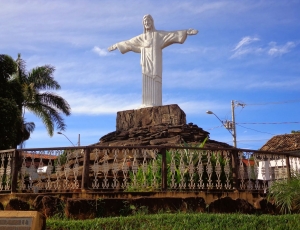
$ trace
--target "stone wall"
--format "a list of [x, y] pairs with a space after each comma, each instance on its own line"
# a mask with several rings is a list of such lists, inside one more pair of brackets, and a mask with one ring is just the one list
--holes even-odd
[[133, 214], [138, 211], [145, 211], [152, 214], [164, 212], [173, 213], [190, 211], [197, 212], [220, 213], [240, 213], [251, 214], [255, 213], [270, 214], [278, 214], [280, 213], [276, 206], [265, 198], [265, 194], [260, 194], [248, 192], [227, 191], [207, 190], [208, 191], [182, 192], [164, 192], [158, 193], [152, 192], [142, 193], [136, 192], [131, 194], [127, 193], [123, 194], [119, 193], [98, 193], [100, 192], [85, 193], [35, 194], [0, 194], [0, 206], [5, 207], [4, 210], [16, 210], [21, 211], [32, 210], [38, 211], [47, 218], [54, 216], [59, 217], [66, 217], [72, 219], [92, 219], [98, 217], [121, 216], [125, 216]]

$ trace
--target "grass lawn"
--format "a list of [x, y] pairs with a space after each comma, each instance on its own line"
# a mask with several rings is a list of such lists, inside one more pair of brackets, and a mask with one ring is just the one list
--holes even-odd
[[260, 215], [230, 214], [219, 214], [197, 213], [186, 213], [168, 214], [162, 213], [164, 214], [157, 214], [149, 215], [137, 214], [132, 216], [122, 217], [99, 218], [90, 220], [71, 220], [47, 219], [47, 229], [67, 230], [102, 229], [107, 229], [105, 230], [113, 229], [117, 230], [124, 229], [140, 229], [144, 230], [151, 229], [156, 230], [184, 229], [188, 230], [192, 229], [213, 230], [213, 229], [222, 230], [226, 229], [231, 230], [237, 229], [238, 230], [267, 229], [272, 230], [276, 229], [289, 230], [295, 230], [300, 229], [300, 215], [296, 214], [282, 215]]

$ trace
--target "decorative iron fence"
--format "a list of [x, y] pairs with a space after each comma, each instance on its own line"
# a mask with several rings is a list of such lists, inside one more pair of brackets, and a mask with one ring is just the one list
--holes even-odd
[[239, 190], [266, 191], [274, 180], [285, 179], [290, 177], [292, 173], [300, 171], [300, 158], [286, 154], [282, 154], [239, 149], [216, 149], [170, 146], [111, 147], [85, 146], [81, 147], [30, 149], [13, 149], [0, 151], [0, 192], [20, 192], [24, 193], [33, 192], [78, 192], [82, 190], [91, 191], [145, 192], [158, 191], [195, 191], [211, 189], [222, 190]]
[[15, 150], [13, 149], [9, 149], [11, 150], [0, 150], [0, 192], [3, 191], [10, 191], [11, 189], [11, 165], [12, 159], [14, 155]]

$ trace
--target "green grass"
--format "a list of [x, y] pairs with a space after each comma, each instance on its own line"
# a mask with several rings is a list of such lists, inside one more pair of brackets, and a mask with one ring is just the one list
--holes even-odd
[[158, 230], [168, 230], [172, 229], [177, 230], [192, 229], [211, 230], [215, 229], [220, 230], [230, 230], [234, 229], [243, 230], [255, 230], [259, 229], [274, 230], [295, 230], [300, 229], [300, 215], [297, 214], [281, 215], [274, 216], [270, 215], [255, 215], [233, 214], [216, 214], [198, 213], [200, 214], [192, 213], [180, 213], [176, 214], [165, 214], [143, 215], [137, 215], [125, 217], [119, 217], [101, 218], [90, 220], [59, 220], [51, 219], [47, 220], [47, 229], [66, 230], [77, 230], [93, 229], [118, 230], [140, 229], [145, 230], [149, 229]]

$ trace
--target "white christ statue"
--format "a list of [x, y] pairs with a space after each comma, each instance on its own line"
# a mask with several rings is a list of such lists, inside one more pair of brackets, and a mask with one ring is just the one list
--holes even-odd
[[172, 44], [177, 43], [183, 44], [186, 39], [188, 35], [195, 35], [199, 32], [193, 29], [174, 31], [164, 31], [156, 30], [154, 25], [154, 21], [151, 15], [145, 15], [143, 18], [144, 33], [129, 40], [120, 42], [115, 44], [108, 48], [109, 52], [117, 49], [123, 54], [129, 51], [132, 51], [137, 53], [141, 53], [141, 59], [140, 63], [142, 67], [143, 82], [142, 85], [142, 107], [162, 106], [162, 49]]

